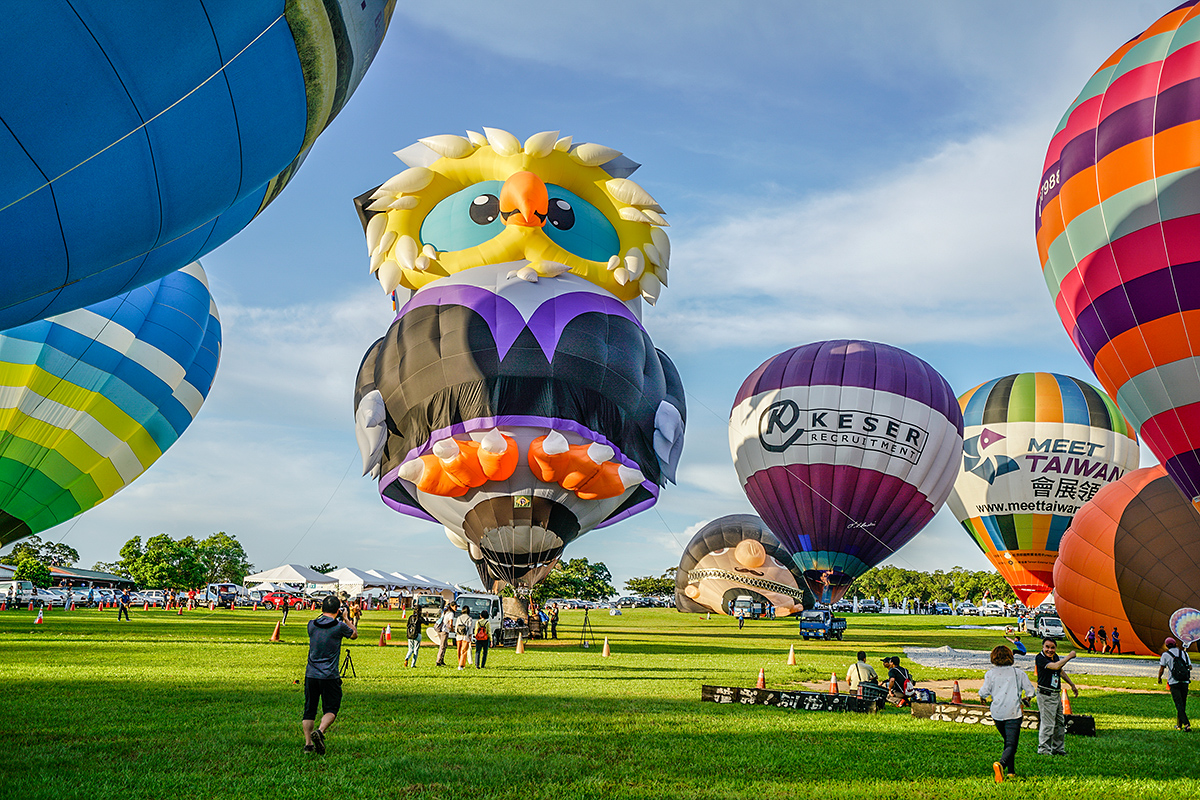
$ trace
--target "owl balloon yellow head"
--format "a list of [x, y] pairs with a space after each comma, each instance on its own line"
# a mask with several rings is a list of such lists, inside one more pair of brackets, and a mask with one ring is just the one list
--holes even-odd
[[448, 275], [483, 265], [512, 264], [510, 276], [532, 281], [569, 272], [593, 282], [626, 302], [640, 296], [653, 306], [666, 283], [670, 250], [662, 209], [644, 189], [627, 177], [639, 166], [615, 150], [596, 144], [576, 144], [556, 131], [537, 133], [523, 143], [506, 131], [484, 127], [484, 134], [469, 131], [466, 138], [450, 134], [429, 137], [395, 154], [410, 167], [358, 200], [366, 227], [372, 269], [387, 293], [400, 287], [415, 290]]

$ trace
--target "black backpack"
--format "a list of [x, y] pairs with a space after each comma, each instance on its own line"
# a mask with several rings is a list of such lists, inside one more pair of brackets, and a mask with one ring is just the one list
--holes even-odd
[[1170, 672], [1172, 682], [1179, 683], [1190, 682], [1191, 668], [1191, 664], [1181, 647], [1180, 650], [1180, 656], [1171, 653], [1172, 660]]

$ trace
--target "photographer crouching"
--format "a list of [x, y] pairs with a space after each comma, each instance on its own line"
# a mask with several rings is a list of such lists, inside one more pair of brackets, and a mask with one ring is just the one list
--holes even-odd
[[[342, 683], [338, 666], [342, 638], [354, 640], [358, 637], [356, 624], [336, 596], [326, 596], [321, 604], [322, 616], [308, 622], [309, 650], [305, 678], [305, 703], [302, 723], [305, 739], [304, 752], [326, 753], [325, 734], [336, 718], [342, 700]], [[319, 726], [315, 725], [318, 702], [322, 705], [323, 714]]]

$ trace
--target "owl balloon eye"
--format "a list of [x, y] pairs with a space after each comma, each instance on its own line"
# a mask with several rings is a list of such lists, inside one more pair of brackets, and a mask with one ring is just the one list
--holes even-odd
[[560, 230], [569, 230], [575, 225], [575, 214], [569, 202], [563, 199], [554, 199], [549, 203], [548, 216], [549, 222], [556, 228]]
[[478, 225], [486, 225], [495, 221], [499, 215], [499, 199], [495, 195], [486, 193], [478, 196], [472, 202], [469, 211], [470, 218]]
[[422, 243], [431, 245], [439, 251], [459, 251], [480, 245], [500, 234], [505, 228], [499, 216], [499, 197], [503, 183], [499, 181], [485, 181], [468, 187], [443, 199], [429, 212], [422, 224], [420, 236]]
[[543, 229], [547, 236], [562, 248], [579, 257], [593, 261], [607, 261], [610, 256], [618, 254], [620, 250], [620, 240], [610, 221], [593, 205], [567, 189], [553, 184], [546, 184], [549, 196], [548, 213], [548, 223]]

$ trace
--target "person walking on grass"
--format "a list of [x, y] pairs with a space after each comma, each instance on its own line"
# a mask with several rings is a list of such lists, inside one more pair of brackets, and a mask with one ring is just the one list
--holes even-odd
[[419, 610], [415, 610], [409, 617], [406, 626], [407, 650], [405, 661], [407, 667], [416, 668], [417, 658], [421, 643], [421, 638], [422, 616]]
[[1096, 633], [1094, 625], [1088, 629], [1084, 639], [1087, 641], [1087, 652], [1091, 653], [1095, 652]]
[[490, 642], [490, 634], [488, 622], [489, 616], [488, 611], [483, 611], [477, 624], [474, 632], [475, 654], [475, 668], [480, 669], [485, 668]]
[[455, 603], [451, 603], [443, 609], [434, 630], [440, 634], [439, 645], [435, 666], [445, 666], [444, 658], [447, 646], [453, 635], [453, 626], [457, 608]]
[[125, 589], [120, 596], [118, 603], [118, 621], [120, 621], [123, 612], [126, 621], [130, 621], [129, 613], [129, 609], [132, 601], [128, 589]]
[[1023, 715], [1022, 708], [1034, 695], [1034, 687], [1025, 673], [1015, 667], [1013, 650], [1001, 644], [992, 650], [990, 660], [994, 666], [986, 673], [979, 691], [980, 699], [990, 703], [990, 713], [1004, 743], [1000, 760], [993, 763], [994, 778], [997, 783], [1003, 782], [1006, 777], [1015, 777], [1015, 756]]
[[1100, 653], [1104, 654], [1108, 653], [1108, 637], [1104, 626], [1102, 625], [1098, 628], [1096, 636], [1100, 644]]
[[1114, 626], [1111, 635], [1111, 652], [1115, 654], [1121, 654], [1120, 637], [1118, 628]]
[[1168, 687], [1175, 705], [1177, 714], [1177, 722], [1175, 728], [1184, 732], [1191, 732], [1190, 721], [1186, 712], [1187, 695], [1190, 681], [1191, 663], [1183, 647], [1174, 638], [1168, 637], [1164, 642], [1164, 652], [1160, 659], [1157, 680], [1161, 685], [1164, 671], [1169, 669], [1168, 680]]
[[1061, 681], [1065, 680], [1071, 687], [1076, 698], [1079, 694], [1078, 689], [1062, 668], [1078, 654], [1073, 650], [1061, 658], [1057, 656], [1057, 642], [1051, 638], [1044, 638], [1041, 651], [1035, 658], [1038, 687], [1039, 735], [1038, 754], [1065, 755], [1065, 720], [1060, 693]]
[[[351, 617], [345, 613], [337, 596], [329, 595], [322, 600], [321, 615], [308, 623], [309, 648], [305, 677], [305, 700], [302, 723], [305, 741], [303, 752], [322, 754], [326, 752], [325, 735], [335, 720], [342, 702], [342, 682], [338, 668], [342, 639], [356, 640], [358, 632]], [[316, 724], [318, 702], [321, 706], [322, 715], [319, 726]]]
[[738, 608], [736, 614], [737, 622], [739, 631], [744, 628], [745, 618], [744, 609]]

